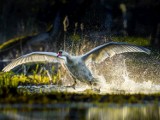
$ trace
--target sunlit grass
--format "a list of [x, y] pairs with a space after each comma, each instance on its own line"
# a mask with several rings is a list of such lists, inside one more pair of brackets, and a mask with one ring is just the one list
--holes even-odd
[[7, 73], [1, 72], [0, 75], [0, 87], [5, 86], [11, 86], [16, 87], [20, 84], [31, 84], [35, 85], [46, 84], [50, 84], [52, 81], [52, 84], [57, 84], [58, 80], [59, 82], [60, 77], [59, 73], [55, 75], [52, 76], [52, 80], [50, 80], [48, 76], [44, 75], [37, 75], [39, 74], [31, 75], [25, 75], [23, 74], [17, 75], [12, 72], [5, 72]]

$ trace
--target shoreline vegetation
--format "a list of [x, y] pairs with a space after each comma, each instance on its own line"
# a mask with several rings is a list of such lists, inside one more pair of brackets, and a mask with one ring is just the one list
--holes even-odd
[[21, 94], [17, 93], [17, 88], [15, 87], [11, 87], [9, 88], [0, 88], [4, 90], [4, 91], [8, 91], [8, 93], [2, 94], [1, 93], [0, 97], [4, 99], [0, 99], [0, 103], [3, 104], [7, 104], [5, 103], [11, 104], [20, 103], [35, 104], [33, 103], [40, 104], [59, 103], [64, 102], [68, 103], [73, 102], [84, 102], [89, 103], [87, 102], [97, 103], [116, 104], [139, 104], [137, 103], [144, 104], [158, 104], [160, 99], [160, 93], [150, 94], [139, 94], [141, 93], [135, 94], [106, 94], [104, 95], [96, 94], [92, 92], [88, 91], [88, 93], [77, 93], [59, 92], [45, 93], [24, 94], [25, 93]]

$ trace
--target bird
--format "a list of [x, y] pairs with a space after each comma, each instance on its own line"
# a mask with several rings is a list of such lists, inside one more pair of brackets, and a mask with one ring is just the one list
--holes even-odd
[[28, 63], [43, 62], [56, 62], [63, 63], [69, 72], [70, 74], [74, 79], [74, 84], [72, 85], [75, 89], [76, 81], [77, 80], [78, 80], [92, 86], [95, 82], [97, 82], [96, 78], [94, 78], [91, 72], [87, 66], [87, 62], [92, 62], [99, 63], [103, 62], [106, 58], [110, 58], [116, 55], [117, 54], [133, 52], [140, 52], [148, 54], [150, 54], [150, 50], [144, 47], [130, 44], [123, 42], [108, 42], [110, 43], [105, 43], [94, 48], [89, 51], [88, 52], [81, 55], [75, 56], [71, 55], [65, 51], [63, 50], [59, 50], [58, 53], [52, 52], [33, 52], [22, 56], [14, 60], [5, 67], [4, 67], [2, 71], [7, 72], [20, 65]]

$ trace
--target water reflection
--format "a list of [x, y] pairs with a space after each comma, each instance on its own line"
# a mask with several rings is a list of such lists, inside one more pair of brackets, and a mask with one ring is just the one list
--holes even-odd
[[143, 119], [147, 120], [154, 119], [154, 120], [159, 119], [160, 111], [160, 106], [157, 104], [127, 104], [123, 105], [113, 104], [102, 104], [82, 103], [72, 103], [68, 104], [64, 103], [59, 103], [61, 104], [49, 104], [45, 105], [37, 104], [39, 105], [18, 104], [8, 105], [0, 104], [0, 119], [5, 120], [31, 120], [29, 119], [36, 120], [52, 120], [56, 119], [61, 120], [86, 120], [84, 119], [91, 120], [138, 120]]
[[150, 119], [158, 120], [159, 118], [159, 106], [151, 105], [127, 105], [119, 107], [117, 106], [108, 107], [98, 108], [90, 108], [88, 111], [87, 119], [92, 120], [138, 120], [142, 119], [143, 120], [152, 120]]

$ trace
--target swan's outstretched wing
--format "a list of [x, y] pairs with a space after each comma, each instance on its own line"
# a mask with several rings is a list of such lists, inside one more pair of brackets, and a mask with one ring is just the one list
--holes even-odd
[[42, 62], [53, 62], [51, 63], [56, 62], [54, 63], [59, 62], [60, 59], [64, 60], [66, 59], [62, 57], [58, 57], [57, 59], [57, 54], [53, 52], [33, 52], [28, 54], [27, 54], [20, 57], [14, 60], [5, 67], [4, 67], [2, 71], [6, 72], [9, 71], [15, 67], [19, 65], [25, 64], [27, 63]]
[[121, 42], [109, 42], [111, 43], [107, 43], [99, 46], [93, 49], [82, 56], [82, 59], [85, 61], [87, 61], [91, 59], [91, 60], [96, 62], [99, 63], [101, 62], [108, 57], [111, 57], [117, 54], [119, 54], [127, 52], [143, 52], [147, 54], [150, 54], [150, 50], [146, 48], [138, 46], [125, 43]]

